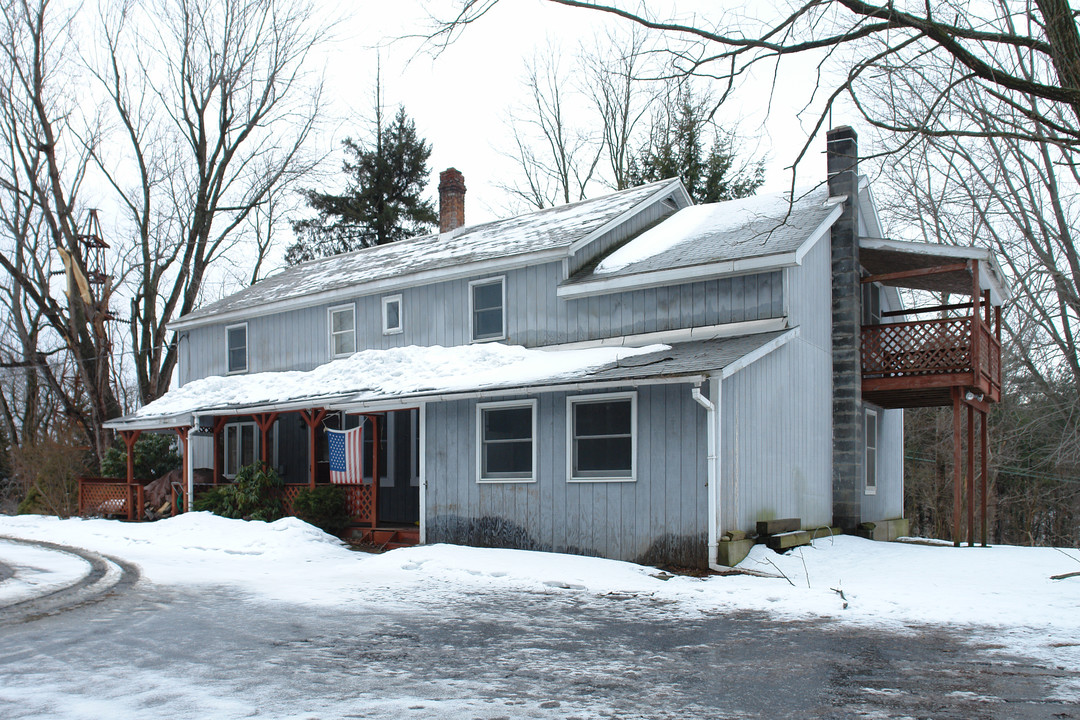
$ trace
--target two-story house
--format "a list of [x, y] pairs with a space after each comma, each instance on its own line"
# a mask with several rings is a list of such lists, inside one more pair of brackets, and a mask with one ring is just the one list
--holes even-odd
[[[441, 173], [441, 232], [298, 265], [180, 318], [172, 325], [180, 344], [179, 387], [134, 414], [111, 422], [131, 444], [141, 431], [175, 429], [183, 437], [189, 484], [195, 467], [210, 468], [217, 483], [259, 457], [280, 469], [290, 498], [298, 488], [329, 482], [326, 429], [364, 425], [364, 481], [346, 488], [356, 521], [371, 529], [412, 527], [419, 542], [445, 542], [582, 553], [633, 561], [703, 567], [716, 564], [724, 533], [753, 530], [757, 521], [798, 517], [805, 529], [834, 525], [845, 530], [903, 515], [903, 407], [951, 403], [983, 412], [1000, 390], [1000, 342], [992, 329], [1006, 292], [997, 266], [987, 251], [883, 240], [871, 192], [857, 172], [855, 132], [842, 128], [829, 133], [829, 180], [801, 193], [768, 195], [695, 206], [678, 180], [656, 182], [595, 199], [477, 225], [464, 225], [464, 179], [454, 168]], [[925, 320], [901, 304], [898, 286], [963, 295], [970, 301], [931, 307], [938, 317]]]

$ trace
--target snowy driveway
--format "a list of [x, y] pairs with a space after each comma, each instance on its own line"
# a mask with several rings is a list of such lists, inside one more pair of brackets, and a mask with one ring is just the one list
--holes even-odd
[[[443, 718], [762, 718], [1077, 718], [1074, 669], [1061, 653], [1022, 654], [1013, 640], [1018, 628], [948, 630], [906, 622], [871, 620], [869, 606], [883, 606], [846, 564], [842, 542], [806, 563], [816, 588], [826, 573], [842, 570], [853, 607], [832, 614], [795, 612], [798, 602], [813, 605], [815, 593], [777, 578], [658, 579], [648, 568], [586, 558], [435, 546], [371, 556], [348, 552], [293, 520], [270, 526], [194, 516], [151, 525], [68, 521], [0, 520], [8, 534], [57, 536], [139, 564], [144, 579], [94, 603], [38, 619], [0, 623], [0, 718]], [[1058, 622], [1060, 607], [1075, 591], [1047, 584], [1050, 613], [1042, 612], [1060, 632], [1046, 636], [1047, 647], [1076, 645], [1075, 625]], [[857, 544], [855, 554], [914, 551]], [[746, 605], [790, 607], [786, 613], [749, 610]], [[818, 601], [840, 601], [826, 586]], [[797, 580], [784, 557], [772, 559]], [[860, 623], [845, 619], [852, 611], [863, 612]]]

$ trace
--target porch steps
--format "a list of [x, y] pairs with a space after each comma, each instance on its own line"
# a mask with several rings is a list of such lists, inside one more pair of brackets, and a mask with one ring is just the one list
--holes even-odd
[[362, 540], [386, 550], [415, 546], [419, 544], [419, 528], [376, 528], [363, 531]]

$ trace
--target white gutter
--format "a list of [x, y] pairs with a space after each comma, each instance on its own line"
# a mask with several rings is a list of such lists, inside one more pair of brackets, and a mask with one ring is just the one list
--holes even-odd
[[643, 333], [529, 348], [542, 351], [558, 351], [587, 349], [601, 347], [643, 347], [655, 344], [673, 344], [771, 332], [786, 329], [786, 317], [744, 321], [647, 333]]
[[194, 454], [193, 449], [194, 443], [190, 433], [184, 444], [187, 452], [186, 465], [187, 473], [186, 482], [187, 490], [185, 494], [185, 512], [191, 512], [193, 508], [192, 503], [194, 488]]
[[719, 428], [718, 412], [721, 381], [714, 381], [713, 386], [716, 390], [717, 399], [715, 404], [701, 394], [700, 386], [696, 386], [691, 389], [692, 398], [706, 410], [707, 438], [707, 477], [708, 499], [708, 566], [712, 569], [718, 568], [718, 544], [721, 500], [718, 485], [719, 474], [717, 466], [718, 462], [717, 443]]

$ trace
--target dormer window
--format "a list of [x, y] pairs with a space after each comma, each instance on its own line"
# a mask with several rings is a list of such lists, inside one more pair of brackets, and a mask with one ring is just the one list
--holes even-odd
[[394, 295], [382, 298], [382, 322], [383, 334], [397, 334], [403, 332], [402, 319], [402, 295]]
[[494, 278], [470, 282], [470, 316], [471, 338], [474, 342], [498, 340], [505, 338], [506, 334], [505, 319], [505, 277]]
[[329, 308], [330, 346], [331, 358], [346, 357], [354, 353], [356, 349], [355, 324], [355, 308], [353, 304]]
[[247, 347], [247, 324], [243, 323], [226, 327], [227, 370], [229, 374], [246, 372], [248, 368]]

